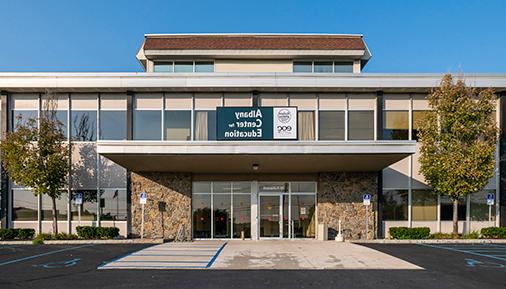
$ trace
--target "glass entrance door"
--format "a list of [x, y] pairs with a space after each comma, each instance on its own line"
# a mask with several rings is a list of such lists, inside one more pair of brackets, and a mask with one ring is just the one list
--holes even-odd
[[260, 229], [259, 234], [261, 238], [279, 238], [282, 236], [283, 222], [282, 200], [281, 195], [260, 195], [259, 197]]

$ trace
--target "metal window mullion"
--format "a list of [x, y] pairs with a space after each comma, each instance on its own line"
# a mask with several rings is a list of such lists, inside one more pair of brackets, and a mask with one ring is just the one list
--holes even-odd
[[316, 95], [316, 109], [314, 123], [315, 121], [315, 140], [318, 141], [319, 139], [319, 123], [320, 121], [319, 116], [320, 104], [319, 97], [320, 99], [320, 95], [318, 92]]
[[214, 239], [214, 182], [210, 182], [211, 186], [211, 237], [209, 238]]
[[71, 111], [72, 107], [71, 100], [71, 93], [68, 93], [68, 100], [67, 123], [67, 139], [69, 147], [69, 167], [68, 180], [67, 184], [68, 186], [67, 193], [68, 197], [67, 208], [67, 230], [70, 235], [72, 232], [72, 154], [71, 131]]
[[191, 112], [191, 129], [190, 134], [191, 132], [191, 138], [190, 136], [191, 141], [194, 141], [195, 139], [195, 127], [194, 129], [195, 121], [194, 122], [195, 114], [195, 93], [192, 93], [192, 97]]
[[292, 234], [293, 229], [292, 222], [292, 218], [291, 214], [292, 210], [291, 205], [292, 207], [292, 182], [288, 182], [289, 191], [288, 194], [288, 238], [291, 239], [295, 237]]
[[437, 232], [440, 233], [441, 231], [441, 195], [439, 194], [437, 194]]
[[413, 127], [413, 101], [412, 94], [409, 94], [409, 105], [408, 122], [408, 140], [412, 140], [412, 136], [413, 132], [412, 133]]
[[408, 188], [408, 227], [411, 228], [412, 226], [412, 182], [413, 162], [413, 157], [411, 156], [410, 155], [408, 161], [409, 165], [409, 169]]
[[[99, 156], [98, 151], [96, 148], [96, 142], [95, 142], [96, 164], [96, 183], [97, 197], [97, 223], [99, 228], [101, 225], [101, 209], [100, 198], [101, 200], [100, 191], [100, 167], [100, 154]], [[100, 101], [101, 95], [102, 94], [98, 93], [97, 98], [97, 121], [96, 128], [97, 132], [96, 139], [100, 139], [100, 124]]]
[[165, 93], [162, 93], [162, 103], [161, 120], [161, 139], [162, 141], [165, 140], [165, 116], [166, 102]]
[[231, 192], [230, 194], [231, 198], [231, 214], [230, 224], [231, 228], [230, 230], [231, 234], [230, 235], [230, 239], [233, 239], [234, 228], [233, 227], [234, 214], [234, 210], [233, 193], [234, 195], [233, 186], [233, 182], [230, 182]]
[[345, 120], [344, 118], [345, 124], [344, 122], [345, 130], [345, 141], [348, 141], [349, 139], [349, 98], [347, 93], [345, 93]]

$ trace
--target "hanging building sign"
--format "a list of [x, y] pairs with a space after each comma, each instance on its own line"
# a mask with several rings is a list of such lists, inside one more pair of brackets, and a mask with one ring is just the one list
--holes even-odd
[[294, 107], [217, 107], [217, 139], [220, 140], [292, 140], [297, 140], [297, 109]]

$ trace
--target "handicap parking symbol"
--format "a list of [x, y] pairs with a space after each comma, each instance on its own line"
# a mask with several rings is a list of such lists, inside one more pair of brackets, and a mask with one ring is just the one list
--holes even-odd
[[475, 267], [494, 268], [506, 268], [506, 265], [498, 263], [492, 262], [485, 262], [467, 258], [465, 259], [468, 267]]
[[80, 258], [77, 258], [66, 261], [54, 262], [50, 262], [48, 263], [36, 265], [31, 265], [34, 267], [40, 267], [48, 269], [63, 268], [71, 267], [76, 265], [81, 259]]

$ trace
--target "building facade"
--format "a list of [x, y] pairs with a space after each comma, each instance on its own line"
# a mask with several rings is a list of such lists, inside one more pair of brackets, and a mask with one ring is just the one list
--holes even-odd
[[[141, 230], [142, 208], [139, 195], [146, 191], [144, 237], [186, 240], [214, 238], [324, 238], [323, 225], [327, 226], [329, 238], [335, 236], [340, 219], [345, 237], [354, 239], [387, 237], [390, 226], [429, 226], [432, 232], [451, 232], [452, 204], [447, 197], [434, 194], [419, 171], [417, 133], [417, 124], [429, 108], [426, 97], [442, 78], [440, 74], [361, 74], [371, 55], [361, 35], [284, 35], [216, 34], [188, 35], [146, 35], [137, 57], [146, 72], [139, 73], [0, 73], [1, 127], [3, 133], [14, 129], [18, 119], [37, 118], [48, 94], [57, 96], [57, 116], [64, 125], [67, 140], [71, 146], [71, 173], [62, 198], [57, 201], [59, 226], [65, 232], [74, 232], [77, 225], [116, 226], [124, 236], [139, 237]], [[496, 120], [502, 132], [497, 147], [497, 163], [495, 175], [483, 190], [462, 199], [459, 209], [459, 229], [463, 232], [478, 231], [481, 227], [506, 225], [505, 158], [506, 143], [504, 135], [506, 75], [463, 75], [468, 85], [480, 88], [493, 87], [497, 94]], [[3, 227], [30, 227], [42, 232], [50, 231], [52, 216], [50, 198], [33, 195], [30, 189], [10, 181], [8, 175], [2, 170], [1, 217]], [[83, 195], [80, 220], [77, 214], [76, 193]], [[371, 195], [371, 204], [365, 207], [362, 197]], [[494, 205], [487, 205], [487, 194], [494, 195]]]

